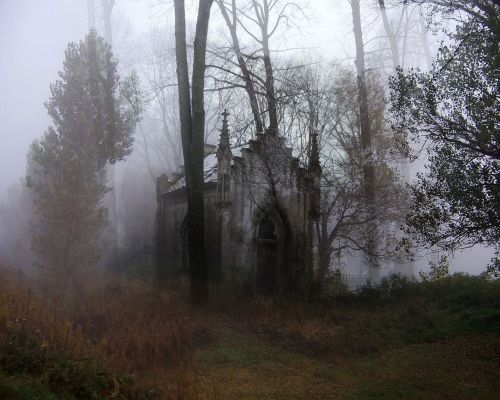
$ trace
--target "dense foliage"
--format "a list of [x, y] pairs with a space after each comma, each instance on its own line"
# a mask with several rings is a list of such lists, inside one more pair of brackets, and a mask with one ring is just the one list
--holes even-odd
[[391, 82], [391, 100], [395, 129], [402, 134], [407, 152], [411, 154], [414, 149], [425, 149], [428, 160], [428, 173], [419, 175], [417, 183], [413, 187], [413, 210], [408, 217], [409, 229], [420, 241], [447, 250], [468, 247], [479, 243], [498, 248], [500, 243], [500, 56], [498, 44], [500, 39], [500, 7], [481, 1], [473, 1], [462, 4], [450, 2], [450, 6], [444, 12], [459, 12], [454, 16], [461, 21], [450, 35], [450, 42], [441, 46], [431, 71], [425, 73], [417, 70], [406, 72], [400, 70]]
[[99, 259], [98, 238], [107, 216], [102, 201], [106, 189], [105, 166], [122, 159], [131, 151], [132, 135], [137, 119], [132, 107], [125, 106], [118, 100], [119, 80], [116, 69], [117, 65], [108, 45], [92, 30], [81, 43], [70, 43], [66, 51], [63, 71], [59, 73], [60, 79], [51, 86], [51, 96], [46, 106], [54, 125], [48, 129], [43, 138], [33, 143], [28, 154], [27, 184], [32, 193], [34, 209], [34, 225], [32, 245], [41, 267], [45, 268], [46, 274], [66, 284], [75, 284], [81, 275], [92, 268]]

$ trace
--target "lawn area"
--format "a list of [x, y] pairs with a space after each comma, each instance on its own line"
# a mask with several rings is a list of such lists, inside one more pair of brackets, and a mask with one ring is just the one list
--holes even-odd
[[7, 274], [0, 282], [0, 400], [42, 400], [129, 399], [133, 400], [298, 399], [497, 399], [500, 392], [500, 282], [457, 274], [439, 281], [418, 283], [395, 277], [376, 288], [366, 288], [358, 294], [347, 294], [323, 301], [300, 301], [283, 298], [214, 298], [211, 305], [200, 309], [189, 308], [182, 294], [175, 288], [159, 293], [149, 286], [136, 282], [108, 283], [88, 289], [84, 297], [73, 303], [41, 296], [31, 284], [13, 279]]
[[497, 399], [500, 392], [500, 337], [496, 335], [482, 334], [458, 337], [433, 343], [424, 343], [409, 345], [359, 358], [330, 360], [308, 356], [286, 350], [255, 337], [241, 336], [226, 339], [197, 353], [196, 358], [199, 371], [197, 394], [209, 394], [207, 398], [214, 399], [422, 399]]

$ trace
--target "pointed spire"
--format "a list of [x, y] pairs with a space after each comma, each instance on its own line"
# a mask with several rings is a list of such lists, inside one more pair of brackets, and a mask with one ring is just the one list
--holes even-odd
[[230, 114], [225, 109], [224, 111], [221, 115], [223, 116], [223, 122], [220, 137], [219, 147], [217, 152], [219, 158], [226, 155], [232, 156], [230, 147], [229, 134], [228, 122], [227, 118]]
[[229, 114], [226, 109], [222, 114], [223, 118], [223, 122], [220, 137], [219, 146], [217, 152], [217, 190], [216, 199], [218, 207], [226, 207], [231, 204], [231, 165], [233, 156], [230, 147], [228, 121], [227, 118]]
[[321, 167], [319, 158], [319, 154], [318, 135], [317, 133], [314, 129], [310, 136], [311, 144], [309, 158], [309, 172], [320, 175], [321, 171]]

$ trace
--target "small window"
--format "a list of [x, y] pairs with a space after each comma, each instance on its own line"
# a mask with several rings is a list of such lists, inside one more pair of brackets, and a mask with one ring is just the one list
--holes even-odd
[[259, 239], [268, 240], [277, 240], [276, 230], [276, 226], [269, 216], [267, 214], [261, 222], [259, 227], [258, 236]]

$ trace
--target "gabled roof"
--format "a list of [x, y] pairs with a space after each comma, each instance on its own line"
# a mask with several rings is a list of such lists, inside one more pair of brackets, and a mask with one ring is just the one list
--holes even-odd
[[[214, 145], [213, 151], [207, 154], [204, 159], [204, 183], [217, 183], [217, 157]], [[184, 188], [186, 184], [185, 180], [185, 176], [181, 176], [165, 193], [171, 193]], [[231, 150], [234, 156], [241, 156], [241, 151], [245, 145], [239, 145], [241, 146], [232, 147]]]

